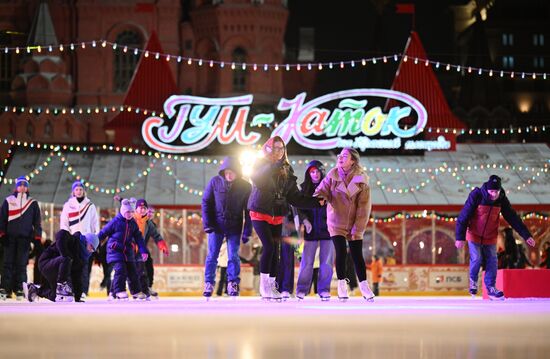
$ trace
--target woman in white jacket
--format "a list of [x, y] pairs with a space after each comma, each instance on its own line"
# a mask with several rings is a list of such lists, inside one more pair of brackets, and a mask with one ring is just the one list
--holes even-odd
[[[81, 181], [75, 181], [72, 186], [71, 196], [64, 205], [60, 218], [60, 229], [68, 232], [74, 237], [78, 239], [81, 235], [94, 234], [98, 235], [99, 229], [99, 217], [95, 206], [86, 195], [86, 192]], [[83, 301], [85, 300], [89, 286], [90, 263], [84, 263], [83, 270], [82, 286], [83, 292], [81, 299]]]

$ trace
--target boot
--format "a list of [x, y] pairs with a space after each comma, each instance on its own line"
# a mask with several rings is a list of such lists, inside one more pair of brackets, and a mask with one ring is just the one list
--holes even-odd
[[57, 283], [56, 290], [56, 297], [55, 301], [58, 302], [71, 302], [74, 300], [72, 290], [68, 282], [63, 282], [61, 283]]
[[271, 285], [269, 274], [265, 273], [260, 273], [260, 288], [259, 288], [262, 299], [267, 300], [271, 300], [272, 296]]
[[276, 300], [277, 301], [282, 301], [282, 295], [278, 290], [278, 284], [276, 281], [276, 277], [269, 277], [269, 280], [271, 285], [272, 299]]
[[239, 296], [239, 286], [237, 282], [233, 282], [229, 281], [227, 285], [227, 292], [229, 296], [234, 297]]
[[476, 295], [478, 290], [477, 283], [477, 282], [471, 279], [469, 281], [469, 292], [474, 298]]
[[338, 280], [338, 284], [337, 288], [338, 292], [338, 299], [341, 301], [346, 301], [349, 299], [348, 292], [348, 285], [349, 281], [347, 278], [345, 279]]
[[504, 294], [503, 292], [499, 290], [495, 287], [487, 287], [488, 297], [489, 295], [490, 300], [503, 300], [505, 299]]
[[210, 298], [212, 295], [214, 288], [214, 287], [213, 283], [205, 282], [204, 287], [203, 296], [207, 298]]
[[39, 296], [38, 295], [38, 289], [33, 283], [29, 283], [23, 282], [23, 289], [25, 297], [29, 302], [33, 302], [38, 301]]
[[363, 297], [368, 301], [373, 303], [375, 295], [374, 294], [370, 288], [368, 283], [367, 280], [366, 280], [359, 282], [359, 287]]

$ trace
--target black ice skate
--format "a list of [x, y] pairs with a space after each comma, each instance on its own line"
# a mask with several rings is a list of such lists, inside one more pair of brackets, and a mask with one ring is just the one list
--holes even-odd
[[21, 301], [25, 299], [24, 291], [21, 289], [22, 290], [17, 290], [16, 293], [16, 299], [17, 301]]
[[29, 283], [23, 282], [23, 290], [25, 299], [26, 299], [30, 302], [34, 302], [38, 301], [39, 298], [38, 293], [38, 287], [32, 283]]
[[504, 293], [496, 288], [497, 287], [487, 287], [487, 289], [488, 295], [490, 300], [496, 300], [501, 301], [505, 300]]
[[146, 294], [142, 292], [137, 292], [139, 293], [132, 294], [133, 299], [136, 300], [150, 300], [150, 298]]
[[236, 282], [228, 282], [227, 287], [227, 291], [229, 296], [231, 297], [235, 297], [239, 296], [239, 284]]
[[207, 282], [204, 284], [204, 288], [203, 295], [205, 297], [207, 301], [210, 300], [211, 297], [214, 289], [214, 285], [211, 283]]
[[55, 302], [72, 302], [74, 299], [72, 290], [70, 286], [67, 282], [62, 282], [64, 283], [57, 283], [56, 294]]
[[471, 279], [469, 281], [469, 292], [472, 297], [475, 298], [475, 295], [476, 297], [478, 291], [477, 282]]
[[4, 301], [10, 298], [11, 298], [11, 293], [8, 293], [5, 289], [1, 288], [0, 289], [0, 300], [4, 300]]
[[150, 299], [158, 300], [159, 298], [159, 293], [152, 289], [152, 287], [148, 287], [149, 291]]

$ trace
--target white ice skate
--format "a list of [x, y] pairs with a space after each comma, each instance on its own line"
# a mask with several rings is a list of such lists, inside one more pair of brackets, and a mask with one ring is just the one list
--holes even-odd
[[330, 292], [321, 292], [320, 291], [319, 296], [322, 302], [323, 301], [330, 301], [330, 296], [331, 298]]
[[260, 284], [259, 288], [261, 297], [262, 300], [266, 301], [270, 301], [272, 297], [271, 283], [270, 281], [269, 274], [265, 273], [260, 273]]
[[375, 296], [368, 284], [367, 280], [366, 280], [359, 282], [359, 287], [363, 297], [369, 302], [374, 302], [374, 298]]
[[278, 284], [275, 277], [269, 277], [269, 279], [271, 287], [271, 299], [277, 302], [282, 302], [283, 298], [282, 294], [279, 292], [278, 288]]
[[296, 299], [300, 300], [298, 301], [303, 301], [305, 297], [305, 293], [297, 292], [296, 295]]
[[142, 301], [147, 300], [147, 295], [142, 292], [137, 292], [139, 293], [132, 294], [132, 298], [135, 300]]
[[39, 300], [38, 291], [38, 287], [32, 283], [29, 283], [23, 282], [23, 290], [25, 298], [30, 302], [35, 302]]
[[346, 302], [349, 298], [348, 291], [348, 287], [349, 279], [345, 278], [347, 279], [344, 279], [338, 280], [338, 284], [337, 288], [338, 292], [338, 299], [343, 302]]
[[20, 290], [16, 291], [16, 299], [17, 301], [21, 301], [25, 299], [24, 291], [23, 290]]
[[118, 301], [128, 301], [129, 299], [128, 295], [126, 291], [122, 292], [119, 292], [115, 294], [115, 299]]

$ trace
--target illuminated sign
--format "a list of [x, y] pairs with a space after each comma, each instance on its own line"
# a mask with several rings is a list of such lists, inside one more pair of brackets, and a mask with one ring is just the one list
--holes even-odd
[[[397, 91], [381, 89], [352, 89], [332, 93], [305, 102], [306, 93], [302, 93], [291, 99], [281, 99], [277, 107], [280, 112], [288, 112], [287, 117], [278, 124], [271, 134], [281, 136], [287, 143], [292, 139], [304, 147], [323, 150], [346, 147], [353, 147], [364, 151], [368, 149], [421, 149], [428, 150], [450, 148], [450, 143], [442, 137], [436, 141], [414, 141], [409, 139], [422, 132], [427, 123], [428, 116], [425, 108], [418, 100], [411, 96]], [[175, 95], [168, 98], [164, 104], [164, 109], [167, 119], [155, 116], [147, 117], [142, 126], [142, 134], [145, 142], [153, 149], [169, 153], [186, 153], [198, 151], [205, 148], [215, 141], [225, 145], [236, 141], [242, 145], [252, 145], [265, 142], [260, 133], [252, 131], [255, 128], [272, 125], [275, 119], [275, 113], [256, 114], [249, 123], [248, 116], [253, 99], [253, 95], [214, 99], [194, 96]], [[391, 107], [386, 114], [380, 106], [368, 106], [370, 98], [389, 99], [396, 100], [401, 106]], [[404, 126], [399, 122], [407, 117], [408, 125]]]

